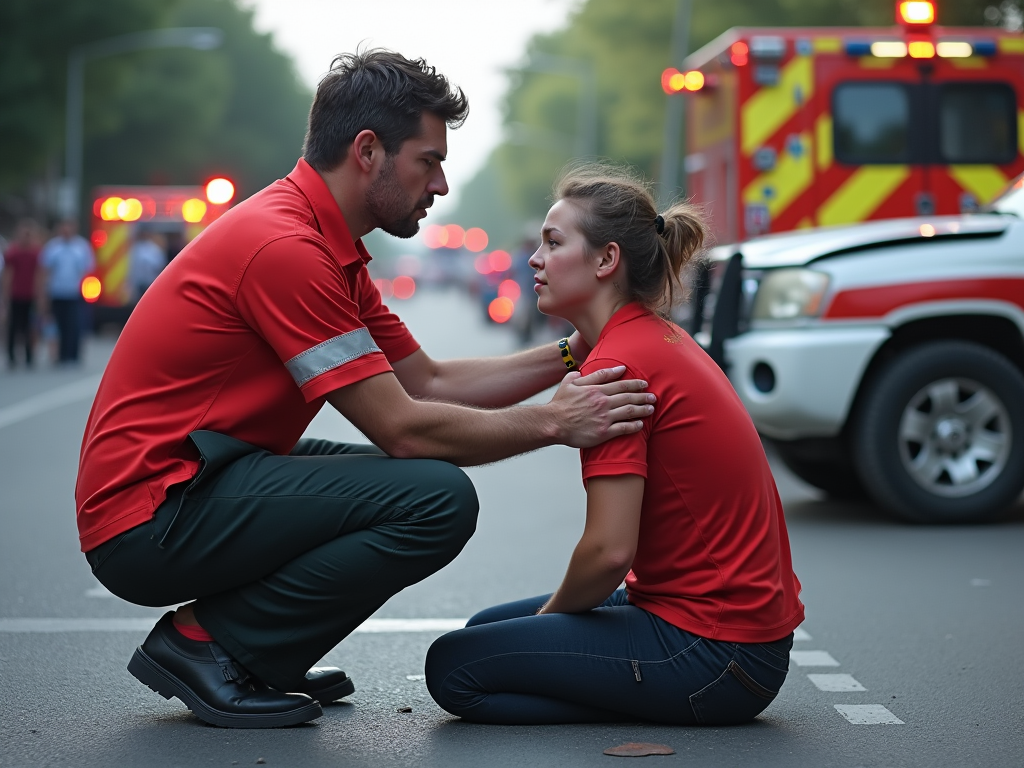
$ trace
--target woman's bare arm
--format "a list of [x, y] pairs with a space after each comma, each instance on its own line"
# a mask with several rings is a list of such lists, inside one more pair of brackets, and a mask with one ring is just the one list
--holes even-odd
[[551, 599], [538, 613], [575, 613], [587, 611], [601, 604], [619, 585], [632, 566], [637, 546], [645, 479], [637, 474], [590, 478], [588, 482], [587, 497], [587, 516], [584, 532], [574, 551], [562, 583]]

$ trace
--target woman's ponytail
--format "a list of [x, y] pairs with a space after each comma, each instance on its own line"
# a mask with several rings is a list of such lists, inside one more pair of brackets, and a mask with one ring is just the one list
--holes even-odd
[[666, 276], [666, 301], [671, 307], [676, 296], [676, 292], [682, 290], [681, 275], [694, 256], [702, 250], [707, 233], [705, 224], [698, 208], [686, 203], [675, 203], [660, 216], [663, 221], [660, 252], [664, 260]]

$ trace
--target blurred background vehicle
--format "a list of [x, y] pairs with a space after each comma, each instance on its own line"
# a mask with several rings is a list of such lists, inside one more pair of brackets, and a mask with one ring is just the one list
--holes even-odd
[[687, 191], [710, 212], [718, 242], [734, 242], [769, 232], [897, 217], [972, 212], [991, 201], [1024, 167], [1024, 139], [1019, 130], [1024, 99], [1024, 40], [1019, 33], [991, 28], [937, 26], [938, 2], [898, 2], [895, 27], [732, 28], [687, 58], [682, 71], [667, 69], [662, 79], [666, 92], [685, 94], [688, 100], [685, 167]]
[[787, 466], [803, 480], [837, 497], [868, 495], [894, 515], [916, 522], [980, 522], [995, 518], [1014, 503], [1024, 489], [1024, 180], [1022, 176], [984, 212], [957, 216], [909, 218], [770, 235], [714, 250], [696, 277], [689, 330], [727, 372], [760, 433], [772, 443]]
[[90, 239], [95, 252], [96, 271], [83, 280], [82, 297], [92, 305], [93, 323], [98, 326], [109, 323], [123, 325], [144, 289], [161, 270], [158, 260], [150, 258], [148, 265], [142, 263], [149, 250], [160, 248], [164, 266], [186, 245], [229, 208], [235, 197], [235, 186], [230, 180], [218, 176], [202, 186], [107, 186], [96, 188], [91, 206], [92, 220]]

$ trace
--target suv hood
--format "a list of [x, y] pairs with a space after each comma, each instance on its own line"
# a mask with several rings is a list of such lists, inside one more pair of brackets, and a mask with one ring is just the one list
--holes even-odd
[[1008, 215], [988, 213], [945, 217], [921, 217], [875, 221], [858, 224], [807, 229], [762, 236], [742, 243], [716, 247], [708, 254], [713, 261], [726, 260], [738, 251], [742, 253], [744, 266], [750, 268], [765, 268], [801, 266], [831, 255], [893, 244], [939, 238], [946, 239], [951, 238], [997, 236], [1009, 228], [1012, 218]]

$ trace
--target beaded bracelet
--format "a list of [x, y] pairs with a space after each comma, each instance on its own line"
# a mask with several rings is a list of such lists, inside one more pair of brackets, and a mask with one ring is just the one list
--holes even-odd
[[567, 336], [558, 341], [558, 347], [564, 363], [567, 369], [571, 371], [577, 369], [578, 365], [571, 353], [569, 346], [569, 340]]

